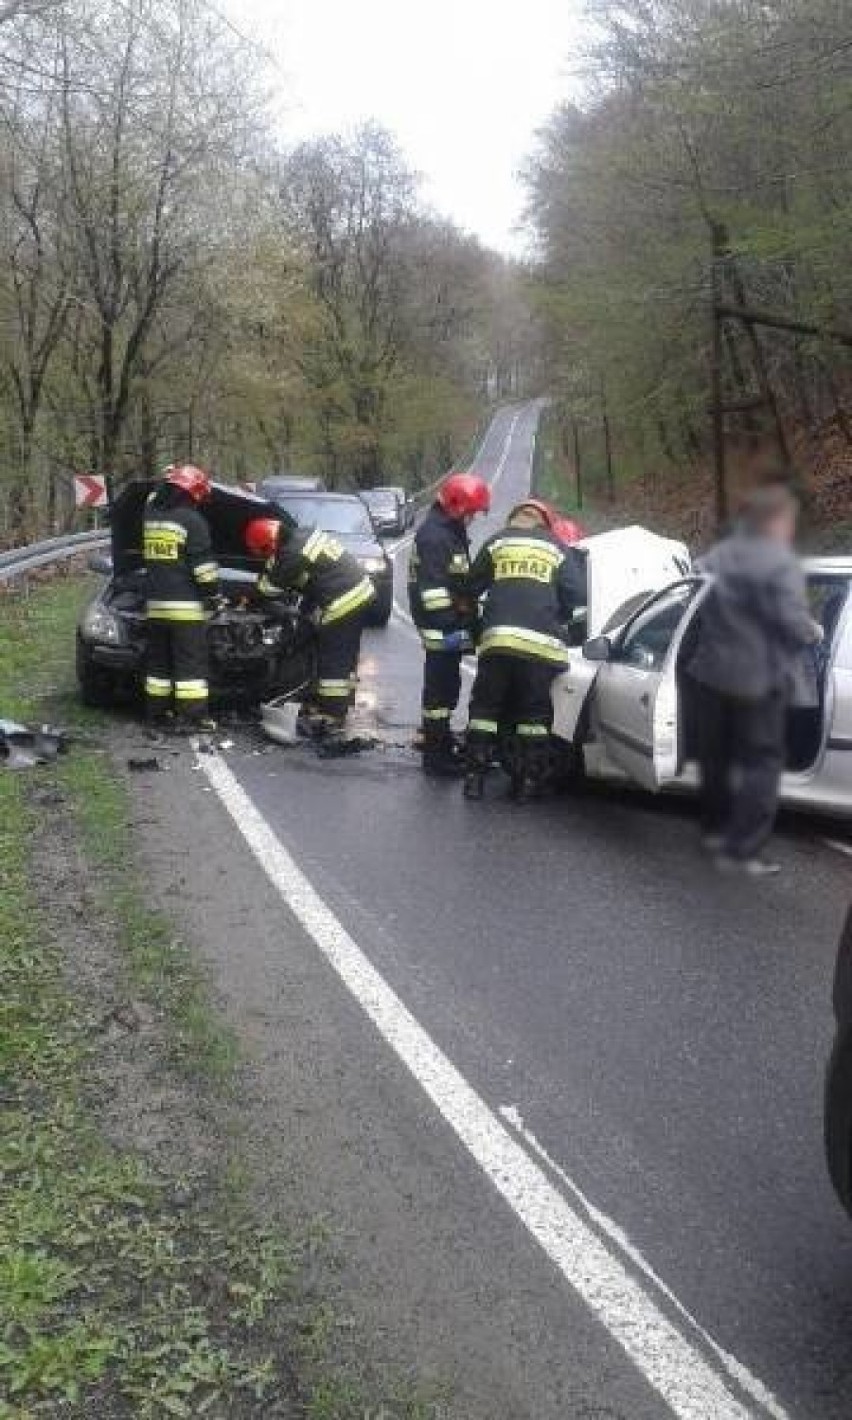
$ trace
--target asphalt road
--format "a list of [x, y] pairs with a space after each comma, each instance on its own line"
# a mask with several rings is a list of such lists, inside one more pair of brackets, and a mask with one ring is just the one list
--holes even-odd
[[[254, 837], [270, 828], [335, 920], [330, 927], [301, 881], [288, 884], [297, 925], [213, 795], [160, 805], [178, 829], [182, 814], [232, 842], [226, 898], [214, 854], [193, 851], [195, 896], [210, 912], [208, 951], [224, 1000], [256, 1052], [256, 1097], [249, 1111], [255, 1157], [269, 1172], [266, 1200], [294, 1191], [340, 1222], [367, 1316], [405, 1367], [452, 1380], [459, 1420], [565, 1420], [577, 1416], [713, 1420], [731, 1414], [845, 1420], [852, 1414], [852, 1229], [829, 1192], [821, 1146], [821, 1087], [829, 1041], [832, 958], [850, 893], [850, 860], [824, 843], [818, 824], [789, 822], [779, 836], [781, 879], [751, 884], [720, 880], [699, 853], [693, 807], [601, 787], [520, 810], [495, 790], [483, 804], [465, 803], [456, 784], [424, 780], [406, 743], [419, 712], [419, 647], [410, 627], [401, 616], [365, 643], [361, 714], [374, 718], [392, 747], [348, 761], [321, 763], [306, 749], [227, 755], [226, 766], [258, 815]], [[374, 984], [333, 960], [341, 927], [510, 1137], [516, 1174], [521, 1153], [601, 1241], [602, 1254], [547, 1241], [533, 1179], [517, 1189], [489, 1164], [481, 1121], [456, 1120], [439, 1075], [424, 1089], [423, 1042], [405, 1059], [408, 1025], [381, 1027]], [[495, 481], [495, 520], [527, 489], [536, 408], [527, 406], [498, 413], [479, 453], [479, 468]], [[654, 1317], [671, 1325], [683, 1344], [662, 1354]], [[607, 1258], [623, 1269], [634, 1292], [613, 1296]], [[703, 1384], [701, 1366], [720, 1378], [731, 1408]], [[274, 1134], [289, 1145], [275, 1166]], [[637, 1295], [654, 1315], [636, 1321]], [[406, 549], [397, 558], [402, 602]]]

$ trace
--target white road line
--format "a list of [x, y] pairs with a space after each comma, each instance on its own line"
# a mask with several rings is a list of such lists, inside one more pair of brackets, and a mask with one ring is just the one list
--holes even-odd
[[[382, 977], [304, 875], [220, 756], [199, 756], [199, 766], [282, 899], [385, 1040], [427, 1094], [441, 1116], [554, 1265], [679, 1420], [754, 1420], [756, 1397], [720, 1374], [678, 1324], [668, 1318], [643, 1284], [563, 1195], [437, 1046]], [[787, 1420], [786, 1413], [773, 1403], [774, 1420]]]
[[732, 1379], [761, 1406], [767, 1415], [783, 1420], [786, 1414], [770, 1390], [740, 1362], [713, 1339], [648, 1262], [619, 1225], [594, 1205], [560, 1165], [552, 1157], [525, 1123], [516, 1106], [500, 1107], [498, 1113], [514, 1130], [562, 1183], [597, 1228], [648, 1280], [667, 1300], [694, 1334], [711, 1350]]
[[835, 839], [823, 838], [822, 841], [824, 845], [828, 846], [834, 850], [848, 856], [852, 857], [852, 844], [846, 843]]

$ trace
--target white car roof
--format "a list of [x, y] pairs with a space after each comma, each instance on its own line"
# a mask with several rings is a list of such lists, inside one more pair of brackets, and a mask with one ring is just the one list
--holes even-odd
[[852, 555], [811, 556], [803, 559], [803, 565], [806, 572], [815, 574], [838, 575], [844, 575], [852, 577]]

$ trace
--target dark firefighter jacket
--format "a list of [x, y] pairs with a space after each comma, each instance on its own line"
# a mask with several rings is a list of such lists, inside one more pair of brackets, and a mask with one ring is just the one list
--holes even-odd
[[449, 517], [439, 505], [434, 504], [416, 533], [409, 563], [408, 590], [411, 614], [426, 649], [441, 649], [445, 633], [469, 627], [472, 620], [467, 582], [470, 569], [469, 543], [466, 527], [461, 520]]
[[365, 609], [375, 597], [375, 589], [371, 580], [364, 573], [360, 563], [332, 537], [321, 530], [296, 528], [286, 534], [275, 557], [268, 562], [258, 582], [258, 591], [262, 596], [276, 598], [289, 589], [301, 593], [306, 613], [317, 612], [320, 625], [329, 625]]
[[209, 605], [218, 594], [219, 570], [213, 554], [209, 528], [203, 514], [167, 486], [154, 491], [147, 500], [143, 528], [143, 554], [146, 571], [147, 615], [154, 620], [174, 622], [204, 622], [205, 604]]
[[585, 574], [577, 554], [563, 548], [547, 530], [508, 528], [486, 540], [475, 559], [468, 585], [473, 595], [485, 597], [478, 651], [481, 656], [491, 653], [513, 654], [559, 666], [567, 663], [568, 655], [560, 626], [570, 621], [576, 607], [585, 604]]

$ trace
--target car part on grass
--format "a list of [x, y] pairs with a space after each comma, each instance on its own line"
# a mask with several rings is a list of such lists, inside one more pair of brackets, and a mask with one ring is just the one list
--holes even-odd
[[20, 770], [51, 763], [67, 748], [67, 736], [64, 731], [48, 725], [32, 728], [4, 718], [0, 723], [0, 766], [12, 770]]

